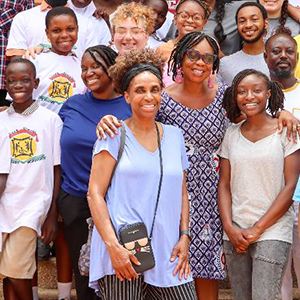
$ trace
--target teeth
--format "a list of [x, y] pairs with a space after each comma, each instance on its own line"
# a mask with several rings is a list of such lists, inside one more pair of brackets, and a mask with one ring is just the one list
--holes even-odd
[[185, 29], [191, 31], [195, 30], [195, 27], [191, 26], [184, 26]]
[[93, 79], [91, 80], [87, 80], [87, 83], [90, 84], [96, 83], [98, 80], [99, 79]]
[[153, 104], [151, 105], [144, 105], [141, 107], [148, 108], [154, 108], [156, 106]]
[[246, 35], [250, 36], [251, 35], [255, 32], [253, 30], [251, 31], [246, 32]]
[[197, 70], [193, 70], [193, 74], [198, 75], [196, 76], [200, 76], [203, 75], [204, 71]]
[[257, 105], [257, 103], [251, 103], [244, 105], [248, 108], [249, 106], [250, 108], [258, 106]]

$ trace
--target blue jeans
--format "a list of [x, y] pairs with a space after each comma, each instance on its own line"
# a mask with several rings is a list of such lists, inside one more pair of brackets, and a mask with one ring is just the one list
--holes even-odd
[[250, 245], [245, 254], [238, 254], [232, 245], [229, 241], [224, 241], [224, 249], [233, 295], [234, 300], [276, 300], [281, 299], [281, 288], [282, 280], [289, 256], [291, 247], [291, 244], [282, 241], [274, 240], [267, 240], [265, 241], [257, 242]]

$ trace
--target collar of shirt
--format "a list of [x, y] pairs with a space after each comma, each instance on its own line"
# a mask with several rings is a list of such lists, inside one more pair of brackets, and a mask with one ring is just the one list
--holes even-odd
[[[19, 114], [26, 116], [26, 115], [30, 115], [31, 114], [37, 110], [39, 106], [38, 102], [34, 100], [32, 104], [26, 109], [21, 113]], [[14, 106], [13, 108], [13, 103], [11, 103], [11, 104], [7, 110], [7, 113], [9, 114], [18, 113], [15, 110]]]
[[[41, 11], [44, 11], [48, 9], [52, 9], [52, 7], [44, 0], [43, 0], [40, 6]], [[68, 4], [66, 4], [65, 7], [68, 7]]]
[[[56, 53], [51, 50], [51, 45], [47, 44], [40, 43], [39, 46], [43, 47], [42, 53], [47, 53], [51, 52]], [[76, 53], [72, 51], [68, 53], [67, 56], [72, 56], [77, 57]]]

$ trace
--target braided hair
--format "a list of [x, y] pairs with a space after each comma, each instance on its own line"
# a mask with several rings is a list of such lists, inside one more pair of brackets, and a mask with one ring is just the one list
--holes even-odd
[[220, 44], [226, 39], [226, 35], [224, 33], [224, 29], [222, 23], [225, 13], [225, 1], [223, 0], [216, 0], [216, 13], [215, 20], [217, 24], [214, 30], [214, 34]]
[[267, 108], [273, 117], [275, 117], [278, 111], [284, 107], [284, 94], [282, 91], [281, 85], [277, 81], [272, 81], [263, 73], [257, 70], [251, 69], [245, 69], [237, 74], [234, 78], [231, 87], [227, 88], [224, 94], [223, 101], [223, 108], [227, 111], [227, 116], [231, 122], [232, 122], [241, 115], [241, 111], [237, 104], [237, 94], [238, 86], [242, 80], [246, 77], [250, 75], [256, 75], [263, 78], [266, 81], [267, 89], [271, 91], [271, 95], [269, 99]]
[[172, 71], [172, 78], [174, 81], [178, 71], [182, 68], [182, 64], [186, 51], [194, 47], [198, 44], [203, 40], [206, 39], [206, 40], [212, 48], [214, 53], [217, 57], [213, 64], [213, 69], [212, 67], [213, 74], [218, 71], [220, 59], [219, 58], [219, 46], [215, 39], [210, 36], [198, 31], [195, 32], [192, 32], [187, 34], [182, 38], [180, 40], [176, 45], [171, 54], [170, 58], [168, 62], [168, 73]]
[[[110, 47], [103, 45], [96, 45], [98, 46], [93, 46], [86, 49], [84, 53], [84, 54], [89, 53], [90, 55], [96, 63], [100, 65], [106, 74], [108, 75], [108, 68], [116, 63], [115, 62], [115, 61], [118, 54], [112, 49]], [[99, 61], [95, 54], [98, 54], [100, 58], [104, 61], [105, 65]]]
[[279, 21], [280, 25], [280, 28], [284, 28], [285, 26], [286, 21], [288, 17], [288, 7], [289, 1], [287, 0], [285, 0], [282, 5], [281, 14]]
[[202, 0], [180, 0], [176, 7], [175, 12], [177, 14], [180, 7], [183, 3], [188, 2], [194, 2], [196, 3], [204, 9], [205, 13], [204, 19], [206, 20], [208, 19], [210, 15], [212, 10], [209, 4]]

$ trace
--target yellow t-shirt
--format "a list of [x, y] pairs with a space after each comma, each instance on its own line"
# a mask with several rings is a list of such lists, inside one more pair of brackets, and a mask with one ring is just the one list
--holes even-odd
[[[295, 71], [295, 77], [298, 79], [300, 79], [300, 59], [299, 57], [298, 61]], [[300, 57], [300, 34], [295, 37], [293, 38], [296, 40], [298, 48], [298, 53]]]

